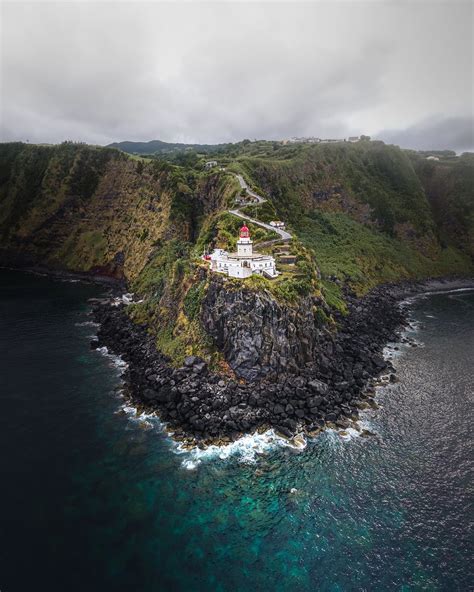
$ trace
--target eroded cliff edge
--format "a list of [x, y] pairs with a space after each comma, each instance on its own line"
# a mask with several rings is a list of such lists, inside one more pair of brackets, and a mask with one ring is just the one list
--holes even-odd
[[265, 291], [258, 292], [246, 290], [244, 286], [229, 291], [223, 278], [215, 275], [210, 281], [208, 289], [202, 303], [201, 319], [204, 330], [211, 336], [215, 344], [222, 353], [234, 372], [247, 380], [272, 376], [287, 372], [296, 372], [313, 362], [320, 348], [321, 338], [329, 331], [325, 325], [330, 312], [323, 298], [314, 296], [304, 296], [293, 306], [282, 304]]
[[[266, 146], [238, 145], [220, 169], [207, 171], [197, 156], [176, 161], [130, 157], [115, 150], [69, 144], [53, 146], [0, 145], [0, 264], [30, 266], [95, 276], [103, 274], [123, 282], [135, 295], [130, 305], [97, 304], [94, 312], [101, 325], [97, 345], [105, 345], [129, 361], [128, 382], [130, 396], [139, 405], [157, 410], [179, 437], [207, 441], [234, 438], [240, 433], [271, 426], [289, 437], [302, 429], [313, 432], [329, 421], [344, 428], [370, 400], [370, 391], [363, 391], [368, 381], [387, 367], [380, 352], [404, 321], [392, 291], [379, 285], [384, 282], [451, 274], [472, 275], [473, 199], [468, 185], [474, 170], [472, 155], [428, 165], [417, 155], [409, 156], [396, 147], [370, 142], [355, 146], [283, 147], [276, 154]], [[233, 249], [240, 221], [228, 213], [240, 192], [234, 173], [244, 174], [252, 187], [267, 196], [266, 204], [246, 207], [247, 216], [267, 220], [284, 217], [294, 237], [290, 248], [294, 265], [277, 264], [283, 272], [277, 281], [253, 277], [241, 282], [210, 274], [199, 255], [214, 247]], [[269, 233], [249, 224], [256, 245], [278, 257], [277, 249], [268, 246]]]
[[153, 338], [144, 326], [138, 326], [131, 321], [125, 307], [99, 303], [95, 306], [95, 317], [100, 326], [96, 347], [104, 345], [122, 356], [129, 364], [127, 375], [130, 396], [135, 404], [156, 410], [177, 438], [206, 444], [234, 440], [242, 434], [272, 427], [279, 433], [290, 438], [303, 431], [312, 435], [329, 423], [344, 429], [357, 420], [359, 409], [370, 406], [373, 391], [366, 388], [368, 381], [391, 366], [382, 358], [382, 349], [388, 341], [396, 339], [396, 332], [404, 324], [404, 316], [389, 288], [379, 288], [361, 299], [347, 296], [348, 314], [335, 316], [334, 325], [322, 324], [315, 313], [322, 302], [307, 299], [296, 307], [283, 305], [270, 296], [246, 290], [228, 290], [219, 278], [212, 278], [202, 306], [203, 325], [207, 326], [216, 344], [224, 353], [233, 373], [223, 373], [209, 367], [203, 359], [195, 356], [186, 357], [182, 366], [173, 369], [166, 357], [157, 352]]

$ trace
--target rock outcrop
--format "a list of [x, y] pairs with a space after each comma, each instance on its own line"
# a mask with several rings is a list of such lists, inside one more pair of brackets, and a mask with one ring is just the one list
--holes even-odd
[[213, 276], [202, 305], [201, 321], [203, 326], [223, 354], [236, 375], [251, 380], [283, 372], [294, 372], [312, 362], [320, 339], [324, 331], [320, 328], [316, 311], [320, 309], [327, 310], [324, 300], [309, 296], [301, 299], [297, 306], [292, 307], [279, 303], [267, 291], [255, 292], [242, 287], [236, 290], [229, 290], [220, 276]]
[[[388, 368], [389, 364], [382, 358], [382, 350], [387, 341], [396, 338], [395, 330], [403, 324], [404, 316], [389, 289], [380, 288], [362, 299], [348, 297], [349, 315], [337, 319], [338, 331], [316, 331], [316, 339], [312, 334], [302, 335], [303, 325], [288, 330], [283, 323], [299, 321], [298, 310], [291, 312], [261, 294], [252, 295], [226, 292], [222, 286], [213, 284], [203, 315], [212, 315], [208, 319], [211, 330], [217, 326], [215, 334], [230, 362], [251, 376], [247, 381], [231, 379], [209, 369], [204, 361], [194, 356], [188, 356], [181, 368], [173, 368], [165, 357], [156, 350], [154, 340], [145, 327], [134, 324], [128, 316], [125, 307], [101, 303], [95, 306], [94, 316], [101, 326], [94, 347], [104, 345], [124, 358], [130, 364], [126, 374], [130, 397], [137, 405], [156, 410], [177, 438], [202, 443], [234, 440], [242, 434], [272, 426], [287, 438], [303, 430], [309, 433], [316, 431], [329, 422], [343, 428], [358, 416], [358, 412], [369, 396], [364, 390], [369, 380]], [[227, 302], [226, 324], [219, 328], [217, 308], [213, 314], [209, 308], [217, 299], [219, 306]], [[244, 318], [250, 327], [255, 326], [255, 334], [238, 331]], [[311, 331], [314, 318], [309, 315], [301, 316], [306, 328]], [[298, 332], [309, 342], [305, 347], [297, 347]], [[253, 338], [257, 340], [260, 349], [254, 348]], [[241, 347], [249, 350], [239, 352]]]

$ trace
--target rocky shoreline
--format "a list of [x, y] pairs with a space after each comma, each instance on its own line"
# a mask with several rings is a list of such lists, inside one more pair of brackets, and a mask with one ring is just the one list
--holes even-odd
[[226, 444], [246, 434], [273, 428], [277, 434], [289, 439], [302, 434], [313, 436], [326, 427], [335, 427], [343, 430], [357, 422], [360, 408], [375, 407], [373, 384], [382, 373], [389, 374], [391, 380], [395, 380], [391, 363], [383, 358], [383, 350], [387, 343], [397, 341], [401, 331], [407, 324], [406, 312], [399, 304], [400, 300], [428, 290], [443, 290], [474, 286], [473, 282], [437, 281], [430, 282], [412, 282], [390, 286], [380, 286], [361, 298], [347, 296], [349, 315], [337, 315], [338, 332], [325, 331], [319, 336], [318, 347], [311, 362], [287, 372], [282, 371], [254, 380], [232, 379], [209, 370], [205, 361], [190, 355], [181, 368], [173, 368], [166, 357], [156, 350], [153, 337], [148, 334], [146, 327], [134, 324], [128, 317], [125, 304], [108, 301], [95, 302], [93, 306], [93, 317], [100, 326], [93, 348], [105, 346], [113, 353], [122, 357], [129, 365], [124, 375], [127, 393], [133, 405], [142, 411], [154, 411], [166, 425], [173, 437], [189, 446], [197, 445], [203, 447], [212, 444]]

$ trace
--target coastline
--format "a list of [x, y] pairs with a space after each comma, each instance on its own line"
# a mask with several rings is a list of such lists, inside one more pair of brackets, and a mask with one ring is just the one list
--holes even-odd
[[237, 381], [210, 371], [203, 360], [190, 355], [182, 368], [174, 368], [166, 357], [156, 350], [153, 338], [144, 326], [134, 325], [126, 313], [126, 299], [120, 298], [126, 290], [125, 282], [106, 276], [70, 272], [42, 267], [5, 267], [7, 269], [49, 276], [60, 280], [98, 283], [109, 288], [109, 296], [91, 300], [92, 315], [98, 326], [98, 334], [90, 346], [95, 349], [106, 347], [109, 353], [123, 360], [124, 399], [140, 414], [154, 414], [159, 418], [169, 436], [184, 449], [203, 449], [212, 446], [227, 446], [246, 436], [261, 435], [273, 429], [275, 437], [297, 448], [305, 448], [305, 438], [313, 438], [327, 428], [337, 429], [342, 436], [354, 428], [364, 436], [372, 435], [358, 425], [359, 411], [378, 408], [375, 399], [377, 386], [395, 380], [395, 370], [389, 359], [384, 358], [384, 350], [388, 343], [400, 342], [401, 334], [408, 323], [407, 302], [427, 294], [474, 288], [474, 278], [436, 278], [378, 286], [362, 298], [348, 297], [349, 316], [337, 318], [341, 326], [336, 334], [332, 334], [321, 344], [323, 367], [313, 366], [283, 375], [274, 380]]
[[78, 272], [38, 265], [8, 265], [0, 263], [0, 270], [11, 271], [15, 271], [45, 276], [60, 280], [74, 280], [88, 283], [92, 283], [106, 286], [116, 290], [118, 294], [126, 290], [126, 281], [110, 275], [92, 272]]
[[[342, 430], [352, 429], [361, 430], [357, 423], [360, 409], [377, 408], [374, 398], [379, 377], [385, 373], [387, 381], [396, 380], [392, 363], [383, 357], [383, 350], [389, 342], [396, 342], [407, 323], [407, 308], [400, 305], [406, 300], [435, 291], [447, 292], [458, 289], [474, 289], [474, 278], [437, 278], [423, 281], [412, 281], [376, 288], [362, 298], [348, 297], [349, 315], [337, 319], [340, 325], [338, 333], [327, 335], [321, 346], [324, 363], [301, 369], [298, 373], [284, 374], [273, 381], [262, 379], [245, 383], [211, 372], [203, 360], [190, 355], [182, 368], [172, 368], [168, 359], [156, 350], [153, 338], [147, 332], [146, 327], [134, 325], [127, 316], [125, 304], [100, 301], [93, 304], [93, 318], [100, 326], [94, 348], [106, 346], [109, 351], [121, 357], [127, 364], [124, 379], [127, 399], [140, 413], [155, 413], [164, 424], [169, 435], [184, 448], [226, 446], [244, 437], [273, 430], [276, 436], [291, 442], [295, 447], [304, 448], [306, 437], [314, 437], [327, 428]], [[366, 430], [362, 430], [362, 435], [372, 435]]]

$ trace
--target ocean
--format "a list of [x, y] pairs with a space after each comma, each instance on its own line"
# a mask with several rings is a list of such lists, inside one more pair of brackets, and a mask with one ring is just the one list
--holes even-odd
[[121, 362], [104, 351], [90, 350], [89, 343], [96, 330], [88, 315], [88, 298], [102, 296], [104, 287], [1, 270], [0, 279], [0, 592], [67, 591], [219, 591], [223, 592], [276, 591], [466, 591], [473, 588], [472, 548], [472, 438], [474, 386], [474, 291], [426, 295], [409, 303], [413, 322], [408, 334], [418, 345], [400, 344], [388, 350], [397, 368], [398, 382], [378, 389], [379, 409], [364, 412], [361, 424], [376, 435], [366, 438], [328, 431], [297, 451], [268, 436], [250, 437], [227, 448], [184, 452], [169, 438], [156, 418], [137, 418], [121, 396]]

